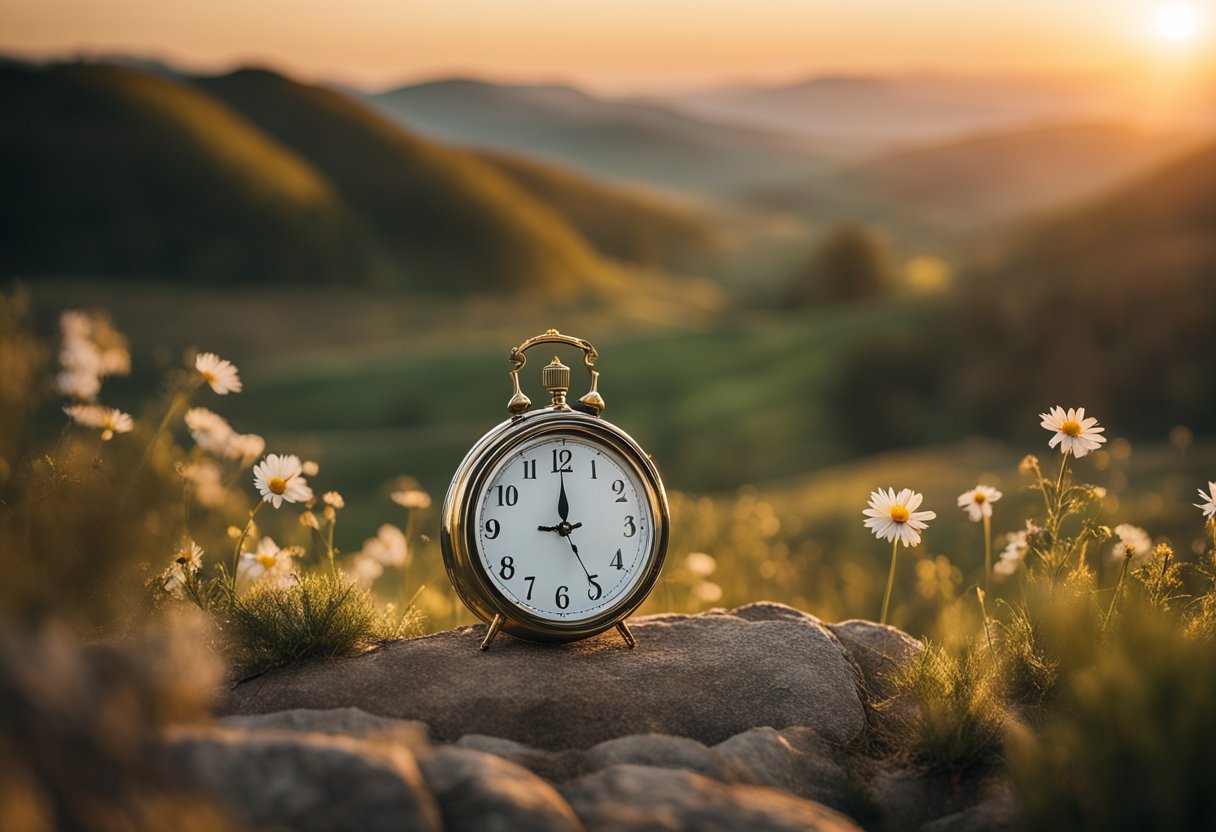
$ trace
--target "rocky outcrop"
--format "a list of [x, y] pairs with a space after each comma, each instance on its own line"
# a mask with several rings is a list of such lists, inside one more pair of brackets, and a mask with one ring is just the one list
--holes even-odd
[[630, 622], [639, 644], [629, 651], [614, 632], [570, 645], [536, 645], [501, 636], [488, 653], [476, 649], [485, 627], [465, 628], [392, 644], [374, 653], [270, 673], [236, 686], [219, 705], [221, 714], [251, 714], [294, 708], [323, 709], [354, 706], [373, 714], [422, 721], [438, 740], [453, 741], [472, 733], [512, 740], [545, 749], [588, 748], [609, 739], [637, 733], [658, 733], [714, 744], [754, 727], [808, 726], [829, 742], [844, 744], [859, 738], [867, 727], [857, 667], [834, 634], [815, 617], [778, 604], [754, 604], [731, 611], [717, 611], [695, 616], [671, 615], [640, 618]]

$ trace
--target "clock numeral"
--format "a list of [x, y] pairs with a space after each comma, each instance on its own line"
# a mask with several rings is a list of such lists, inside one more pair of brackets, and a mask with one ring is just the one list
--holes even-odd
[[566, 609], [569, 605], [568, 586], [560, 586], [557, 590], [555, 596], [555, 602], [559, 609]]
[[617, 496], [616, 503], [624, 503], [628, 501], [624, 495], [625, 488], [625, 484], [623, 480], [618, 479], [613, 481], [612, 486], [612, 490]]
[[618, 570], [622, 570], [624, 569], [622, 557], [622, 550], [618, 549], [613, 559], [611, 560], [610, 565], [614, 567]]
[[504, 580], [510, 580], [515, 575], [515, 569], [513, 557], [508, 555], [501, 558], [499, 575]]
[[625, 530], [624, 536], [630, 538], [634, 536], [638, 530], [634, 520], [634, 516], [630, 515], [627, 515], [624, 522]]
[[496, 487], [497, 503], [499, 507], [506, 506], [515, 506], [518, 502], [519, 496], [518, 489], [512, 485], [505, 486], [500, 485]]
[[528, 592], [527, 590], [526, 600], [531, 600], [534, 587], [535, 580], [536, 580], [535, 576], [525, 576], [524, 581], [528, 582]]
[[597, 479], [596, 460], [592, 459], [590, 462], [591, 468], [591, 479]]
[[552, 473], [573, 473], [572, 464], [572, 451], [568, 449], [553, 449], [552, 454], [553, 460]]
[[588, 579], [590, 586], [588, 590], [588, 595], [591, 601], [598, 600], [602, 595], [602, 588], [595, 580], [599, 575], [589, 575]]
[[536, 466], [536, 460], [523, 460], [524, 472], [524, 479], [537, 479]]
[[501, 529], [501, 525], [499, 521], [495, 519], [490, 519], [485, 522], [485, 532], [487, 539], [493, 540], [499, 536]]

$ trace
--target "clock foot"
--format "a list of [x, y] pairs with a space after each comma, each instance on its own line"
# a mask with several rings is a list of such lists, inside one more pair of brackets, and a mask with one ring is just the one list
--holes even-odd
[[616, 628], [630, 649], [635, 648], [637, 643], [635, 638], [631, 631], [625, 622], [621, 621], [616, 624]]
[[496, 615], [489, 626], [487, 633], [480, 645], [480, 650], [484, 651], [488, 650], [491, 644], [497, 635], [502, 625], [504, 620], [502, 615]]

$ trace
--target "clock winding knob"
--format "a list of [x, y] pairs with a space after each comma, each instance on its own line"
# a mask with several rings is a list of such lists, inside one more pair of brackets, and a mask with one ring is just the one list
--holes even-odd
[[571, 375], [571, 369], [565, 365], [555, 356], [550, 364], [546, 365], [542, 371], [542, 384], [552, 397], [552, 404], [556, 407], [566, 407], [566, 396], [569, 390]]

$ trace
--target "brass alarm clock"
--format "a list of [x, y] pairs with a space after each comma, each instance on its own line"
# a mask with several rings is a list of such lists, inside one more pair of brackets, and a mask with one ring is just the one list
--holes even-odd
[[[473, 445], [454, 475], [443, 506], [441, 544], [447, 572], [462, 601], [490, 627], [480, 647], [485, 651], [500, 631], [532, 641], [569, 641], [592, 636], [615, 626], [630, 648], [636, 643], [625, 621], [645, 599], [659, 576], [668, 543], [669, 509], [659, 472], [648, 454], [624, 431], [601, 417], [605, 404], [598, 390], [597, 351], [588, 341], [549, 330], [518, 345], [510, 353], [513, 393], [507, 408], [512, 417], [490, 430]], [[540, 344], [562, 344], [580, 349], [592, 388], [572, 406], [567, 402], [571, 371], [556, 358], [542, 370], [542, 381], [553, 401], [536, 410], [520, 388], [519, 374], [526, 364], [525, 351]]]

